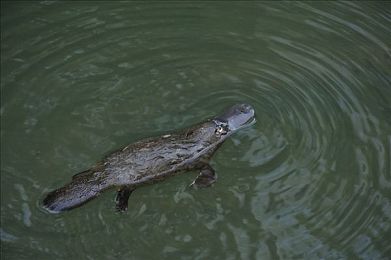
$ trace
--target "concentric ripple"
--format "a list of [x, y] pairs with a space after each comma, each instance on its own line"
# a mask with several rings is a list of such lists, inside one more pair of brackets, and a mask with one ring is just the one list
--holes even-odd
[[[7, 258], [79, 258], [190, 259], [386, 259], [391, 253], [391, 77], [391, 14], [389, 4], [348, 2], [294, 3], [211, 3], [191, 2], [187, 3], [51, 2], [38, 3], [16, 2], [2, 3], [1, 14], [1, 155], [1, 254]], [[233, 136], [216, 154], [211, 163], [220, 178], [212, 188], [195, 191], [187, 188], [195, 174], [184, 174], [160, 184], [139, 189], [132, 194], [127, 214], [115, 214], [113, 202], [115, 192], [109, 192], [81, 208], [62, 215], [50, 215], [41, 209], [40, 202], [45, 193], [69, 181], [72, 175], [89, 167], [107, 153], [137, 139], [173, 131], [215, 115], [225, 107], [238, 102], [248, 102], [255, 107], [257, 123]]]

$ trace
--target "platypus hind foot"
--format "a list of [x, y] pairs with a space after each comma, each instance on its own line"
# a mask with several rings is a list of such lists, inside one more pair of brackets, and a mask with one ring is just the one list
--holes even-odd
[[127, 211], [128, 207], [128, 201], [131, 194], [131, 193], [135, 190], [127, 186], [122, 186], [118, 191], [115, 200], [116, 206], [116, 210], [120, 212], [122, 212]]

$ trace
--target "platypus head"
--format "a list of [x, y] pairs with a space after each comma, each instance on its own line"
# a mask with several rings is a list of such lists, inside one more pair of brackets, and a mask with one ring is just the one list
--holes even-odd
[[228, 108], [220, 115], [210, 119], [202, 123], [194, 125], [194, 126], [181, 132], [181, 136], [186, 140], [184, 144], [188, 145], [187, 149], [191, 152], [194, 151], [197, 153], [204, 153], [208, 157], [212, 156], [213, 153], [230, 135], [243, 128], [252, 125], [255, 121], [255, 112], [251, 105], [245, 104], [237, 104]]
[[216, 134], [221, 135], [226, 135], [228, 136], [233, 133], [244, 127], [251, 125], [255, 122], [255, 112], [251, 105], [245, 104], [237, 104], [225, 110], [220, 116], [215, 117], [212, 121], [217, 125], [215, 130]]

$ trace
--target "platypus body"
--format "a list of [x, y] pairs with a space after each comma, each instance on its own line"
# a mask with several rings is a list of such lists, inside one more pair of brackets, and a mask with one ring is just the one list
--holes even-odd
[[209, 165], [209, 161], [213, 154], [230, 135], [238, 130], [255, 122], [254, 110], [249, 104], [238, 104], [229, 108], [221, 115], [173, 134], [162, 135], [158, 137], [141, 140], [127, 146], [107, 156], [93, 167], [73, 176], [72, 181], [66, 185], [49, 193], [43, 201], [43, 205], [49, 212], [56, 213], [75, 208], [95, 198], [104, 191], [113, 188], [118, 188], [116, 200], [116, 208], [120, 211], [126, 211], [130, 194], [138, 187], [164, 180], [179, 173], [194, 170], [200, 170], [198, 177], [192, 182], [191, 186], [200, 187], [208, 187], [217, 180], [213, 168]]

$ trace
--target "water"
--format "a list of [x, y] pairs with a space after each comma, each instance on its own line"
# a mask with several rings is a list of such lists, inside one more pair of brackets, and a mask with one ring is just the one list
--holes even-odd
[[[281, 3], [173, 2], [169, 3], [45, 2], [1, 2], [1, 254], [4, 259], [310, 259], [385, 259], [391, 256], [391, 23], [391, 7], [389, 3], [339, 3], [329, 2]], [[224, 144], [211, 161], [220, 178], [214, 187], [197, 191], [187, 188], [197, 173], [188, 173], [158, 184], [142, 188], [132, 194], [127, 214], [117, 214], [114, 209], [114, 190], [82, 207], [61, 215], [51, 215], [41, 209], [40, 202], [47, 192], [69, 181], [72, 175], [89, 167], [109, 152], [140, 138], [167, 133], [203, 120], [218, 113], [227, 106], [239, 102], [247, 102], [255, 106], [258, 123], [238, 133]]]

